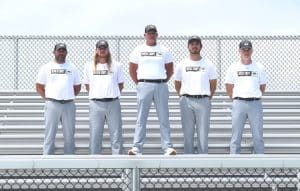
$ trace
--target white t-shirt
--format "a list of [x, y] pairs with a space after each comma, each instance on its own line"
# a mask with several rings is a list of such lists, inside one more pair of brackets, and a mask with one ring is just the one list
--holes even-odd
[[210, 85], [209, 80], [217, 79], [217, 69], [213, 63], [209, 60], [205, 58], [202, 58], [202, 59], [198, 61], [194, 61], [188, 58], [187, 58], [183, 60], [176, 66], [175, 70], [174, 79], [177, 81], [181, 81], [181, 84], [180, 95], [186, 94], [193, 95], [211, 95], [210, 89]]
[[145, 44], [136, 47], [133, 51], [130, 56], [129, 61], [135, 64], [138, 64], [137, 74], [137, 78], [140, 79], [166, 79], [167, 77], [165, 68], [165, 64], [173, 62], [173, 60], [172, 55], [168, 49], [158, 44], [154, 46], [149, 46]]
[[39, 71], [37, 76], [36, 83], [42, 84], [45, 85], [45, 94], [46, 98], [51, 98], [59, 100], [68, 100], [73, 99], [75, 98], [74, 89], [74, 85], [80, 85], [80, 76], [79, 71], [73, 64], [67, 63], [59, 64], [53, 61], [50, 62], [42, 66]]
[[94, 98], [98, 99], [105, 98], [113, 98], [118, 97], [120, 96], [119, 83], [123, 83], [124, 81], [124, 74], [121, 66], [118, 62], [114, 61], [111, 64], [111, 68], [109, 72], [107, 64], [100, 64], [100, 63], [96, 65], [96, 71], [94, 71], [94, 64], [93, 62], [89, 62], [85, 65], [83, 81], [84, 84], [89, 84], [90, 89], [89, 92], [89, 99], [94, 99]]
[[239, 62], [232, 64], [227, 70], [225, 81], [226, 84], [232, 84], [234, 85], [233, 90], [233, 98], [235, 97], [250, 98], [254, 97], [258, 98], [262, 96], [262, 93], [260, 89], [260, 85], [266, 84], [266, 73], [264, 68], [261, 64], [254, 62], [251, 63], [246, 65]]

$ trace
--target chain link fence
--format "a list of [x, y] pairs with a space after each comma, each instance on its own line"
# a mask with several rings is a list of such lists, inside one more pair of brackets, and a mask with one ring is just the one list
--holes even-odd
[[95, 169], [4, 169], [0, 170], [0, 190], [27, 190], [31, 189], [38, 190], [92, 190], [127, 191], [180, 191], [184, 190], [191, 191], [205, 191], [209, 190], [220, 191], [224, 191], [228, 190], [235, 191], [239, 190], [248, 191], [299, 191], [299, 169], [289, 168], [284, 169], [280, 168], [153, 168], [131, 169], [100, 169]]
[[130, 170], [122, 169], [4, 169], [0, 171], [0, 190], [25, 190], [29, 189], [40, 190], [51, 190], [55, 189], [68, 190], [72, 190], [76, 189], [81, 190], [115, 190], [117, 191], [122, 190], [132, 190], [132, 178], [130, 178]]
[[184, 190], [189, 191], [228, 191], [300, 191], [300, 164], [298, 155], [200, 155], [154, 156], [105, 156], [101, 155], [85, 156], [58, 155], [48, 156], [40, 156], [27, 155], [23, 156], [4, 156], [0, 157], [0, 190], [82, 190], [129, 191], [180, 191]]
[[[144, 42], [144, 38], [136, 36], [0, 36], [0, 65], [1, 69], [0, 74], [0, 90], [5, 91], [35, 91], [35, 80], [39, 67], [53, 59], [52, 51], [55, 43], [60, 42], [66, 43], [68, 47], [68, 61], [76, 65], [82, 72], [85, 63], [92, 60], [96, 42], [100, 39], [105, 39], [109, 42], [111, 51], [114, 59], [122, 63], [125, 74], [125, 90], [135, 90], [135, 85], [131, 80], [128, 71], [128, 63], [129, 55], [136, 46]], [[268, 78], [268, 91], [300, 91], [300, 76], [298, 73], [300, 70], [300, 36], [203, 36], [203, 46], [202, 55], [210, 59], [217, 66], [219, 75], [217, 90], [224, 90], [224, 79], [226, 70], [230, 64], [239, 60], [238, 47], [240, 40], [244, 39], [248, 39], [253, 42], [254, 50], [253, 59], [261, 63], [266, 67]], [[188, 36], [163, 36], [159, 38], [159, 42], [169, 48], [173, 54], [175, 66], [184, 58], [188, 55], [187, 44]], [[169, 83], [170, 91], [174, 90], [174, 84], [172, 79]]]

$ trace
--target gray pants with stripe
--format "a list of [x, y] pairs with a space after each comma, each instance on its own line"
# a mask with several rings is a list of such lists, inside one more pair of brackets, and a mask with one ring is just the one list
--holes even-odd
[[152, 102], [154, 102], [158, 117], [160, 125], [161, 142], [163, 153], [167, 148], [172, 148], [172, 144], [170, 138], [169, 110], [168, 107], [168, 99], [169, 95], [168, 86], [166, 83], [159, 83], [139, 82], [137, 86], [137, 100], [138, 104], [137, 119], [137, 126], [135, 130], [134, 141], [134, 146], [132, 146], [137, 148], [139, 153], [143, 153], [142, 152], [143, 145], [145, 141], [146, 131], [146, 124], [149, 112]]
[[263, 154], [264, 152], [263, 129], [263, 111], [262, 104], [261, 100], [251, 101], [237, 100], [233, 100], [232, 107], [232, 135], [230, 147], [230, 153], [233, 154], [239, 154], [241, 150], [241, 143], [243, 131], [246, 121], [248, 118], [250, 124], [253, 140], [254, 153], [257, 154]]
[[196, 129], [197, 139], [197, 154], [208, 154], [208, 136], [210, 121], [211, 103], [208, 97], [199, 99], [197, 98], [192, 98], [181, 96], [180, 101], [181, 116], [182, 126], [184, 137], [184, 154], [194, 154], [194, 135]]
[[118, 154], [122, 154], [123, 145], [122, 134], [121, 108], [119, 99], [114, 100], [106, 102], [90, 100], [89, 110], [90, 126], [90, 154], [101, 154], [102, 145], [103, 137], [103, 133], [105, 121], [106, 121], [109, 129], [111, 146], [113, 155]]
[[73, 102], [64, 103], [64, 104], [58, 102], [52, 101], [47, 100], [45, 104], [45, 133], [43, 149], [43, 154], [46, 155], [52, 155], [54, 154], [55, 146], [55, 139], [59, 123], [60, 122], [62, 123], [62, 127], [64, 139], [64, 154], [74, 154], [75, 152], [75, 144], [74, 140], [75, 128], [75, 109], [76, 111], [75, 103]]

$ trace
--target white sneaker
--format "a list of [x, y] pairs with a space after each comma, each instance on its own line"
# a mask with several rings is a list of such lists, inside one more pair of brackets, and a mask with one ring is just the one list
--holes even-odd
[[132, 147], [132, 148], [128, 150], [128, 155], [138, 155], [139, 153], [137, 148], [136, 147]]
[[168, 148], [168, 150], [167, 148], [164, 154], [165, 155], [176, 155], [177, 154], [176, 150], [172, 148]]

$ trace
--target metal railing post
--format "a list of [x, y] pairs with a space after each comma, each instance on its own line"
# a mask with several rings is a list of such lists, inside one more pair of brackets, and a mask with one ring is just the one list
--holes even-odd
[[298, 181], [297, 186], [297, 191], [300, 191], [300, 172], [298, 170], [297, 177]]
[[133, 170], [132, 168], [132, 179], [133, 187], [133, 191], [140, 191], [140, 170], [138, 168], [134, 168]]

